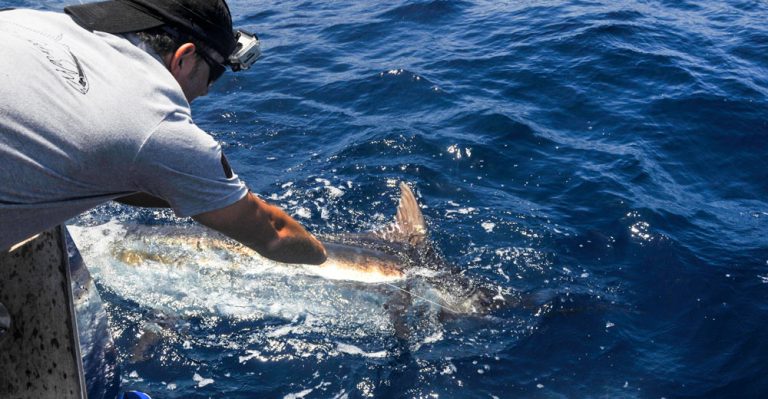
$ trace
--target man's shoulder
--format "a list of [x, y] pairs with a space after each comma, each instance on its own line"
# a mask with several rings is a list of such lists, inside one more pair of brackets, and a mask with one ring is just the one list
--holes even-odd
[[159, 123], [147, 140], [153, 142], [157, 145], [178, 148], [185, 148], [189, 150], [205, 148], [210, 148], [217, 145], [216, 140], [209, 134], [196, 125], [189, 114], [182, 112], [175, 112], [170, 114]]

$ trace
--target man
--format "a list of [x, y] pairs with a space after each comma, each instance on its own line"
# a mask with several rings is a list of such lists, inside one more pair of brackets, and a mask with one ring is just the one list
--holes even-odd
[[0, 252], [110, 199], [141, 206], [170, 206], [179, 217], [189, 217], [250, 247], [266, 257], [283, 262], [320, 264], [327, 258], [322, 244], [282, 210], [254, 196], [231, 170], [218, 144], [193, 123], [188, 102], [205, 94], [226, 67], [234, 70], [247, 69], [257, 55], [257, 39], [244, 32], [233, 32], [230, 12], [224, 0], [120, 0], [66, 7], [66, 14], [24, 10], [0, 11], [0, 137]]

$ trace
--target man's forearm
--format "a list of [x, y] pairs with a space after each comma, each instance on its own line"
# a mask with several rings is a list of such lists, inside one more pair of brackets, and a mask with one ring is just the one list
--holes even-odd
[[255, 250], [267, 258], [286, 263], [317, 264], [323, 263], [327, 256], [323, 245], [297, 222], [278, 207], [267, 203], [249, 192], [243, 199], [227, 207], [195, 216], [195, 220], [232, 238]]

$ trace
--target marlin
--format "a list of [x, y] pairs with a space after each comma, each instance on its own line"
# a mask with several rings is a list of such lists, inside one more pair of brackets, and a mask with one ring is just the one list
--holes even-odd
[[[461, 269], [448, 264], [438, 249], [429, 238], [427, 224], [412, 189], [402, 181], [399, 185], [401, 193], [394, 220], [381, 228], [373, 231], [320, 236], [328, 255], [327, 261], [321, 265], [301, 265], [303, 270], [329, 280], [341, 280], [372, 284], [383, 284], [401, 291], [410, 292], [408, 287], [414, 278], [426, 280], [433, 289], [433, 298], [422, 298], [452, 315], [484, 314], [515, 302], [509, 292], [465, 277]], [[195, 226], [149, 226], [122, 224], [121, 230], [109, 244], [109, 254], [121, 263], [138, 267], [150, 265], [182, 266], [193, 262], [199, 265], [224, 261], [244, 268], [254, 259], [265, 260], [252, 249], [208, 229]], [[104, 239], [98, 235], [91, 238], [83, 237], [83, 228], [69, 226], [84, 253], [88, 253]]]
[[400, 183], [400, 196], [394, 219], [381, 228], [366, 232], [319, 236], [328, 253], [328, 260], [321, 265], [287, 265], [265, 259], [252, 250], [211, 230], [195, 225], [165, 226], [148, 226], [115, 221], [92, 227], [69, 226], [70, 231], [94, 277], [111, 291], [151, 309], [162, 316], [148, 322], [133, 357], [140, 360], [168, 327], [187, 317], [203, 316], [211, 312], [240, 319], [259, 319], [276, 317], [295, 322], [311, 315], [312, 323], [321, 323], [323, 331], [333, 331], [334, 336], [357, 335], [360, 327], [372, 333], [391, 331], [398, 340], [412, 340], [420, 334], [439, 334], [441, 321], [463, 317], [482, 317], [496, 311], [522, 304], [519, 294], [508, 288], [496, 287], [482, 280], [467, 277], [462, 269], [449, 264], [429, 237], [427, 225], [414, 193], [406, 183]]

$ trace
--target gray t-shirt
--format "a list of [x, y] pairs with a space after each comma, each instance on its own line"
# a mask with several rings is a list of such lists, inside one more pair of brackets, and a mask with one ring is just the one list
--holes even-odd
[[248, 189], [236, 175], [227, 172], [221, 149], [214, 139], [196, 126], [181, 88], [159, 59], [120, 36], [84, 30], [64, 14], [26, 10], [0, 11], [0, 162], [0, 250], [39, 232], [59, 224], [101, 203], [136, 192], [145, 192], [168, 201], [178, 216], [190, 216], [228, 206], [246, 195]]

